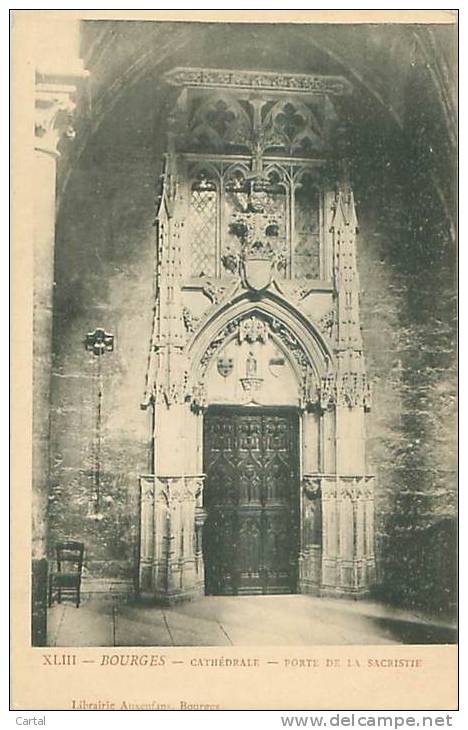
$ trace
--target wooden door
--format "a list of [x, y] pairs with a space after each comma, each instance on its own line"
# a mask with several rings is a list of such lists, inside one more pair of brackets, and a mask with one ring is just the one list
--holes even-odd
[[290, 593], [296, 591], [299, 520], [298, 465], [298, 414], [291, 410], [245, 410], [226, 408], [209, 409], [204, 421], [204, 468], [206, 475], [204, 501], [208, 516], [205, 526], [203, 548], [205, 562], [206, 592], [212, 594]]

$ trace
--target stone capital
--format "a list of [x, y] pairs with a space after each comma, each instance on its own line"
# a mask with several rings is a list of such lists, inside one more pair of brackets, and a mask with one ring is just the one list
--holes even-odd
[[151, 475], [147, 476], [140, 476], [140, 491], [142, 504], [150, 503], [150, 502], [154, 501], [155, 488], [154, 481], [154, 476]]
[[345, 500], [349, 498], [352, 502], [356, 502], [359, 500], [372, 500], [374, 495], [374, 477], [370, 475], [362, 476], [346, 477], [342, 476], [339, 477], [340, 485], [340, 497]]
[[75, 133], [72, 124], [72, 118], [76, 105], [75, 100], [76, 86], [69, 84], [55, 84], [38, 82], [36, 86], [35, 95], [35, 149], [55, 156], [59, 155], [57, 146], [62, 136], [74, 139]]
[[[72, 140], [75, 136], [75, 131], [73, 127], [73, 118], [75, 114], [80, 88], [89, 75], [88, 71], [84, 69], [82, 60], [77, 57], [71, 57], [70, 53], [74, 53], [75, 42], [64, 33], [63, 24], [57, 32], [60, 36], [56, 39], [57, 53], [46, 60], [38, 58], [36, 62], [35, 85], [35, 150], [56, 156], [60, 155], [57, 148], [60, 138], [66, 137]], [[74, 35], [78, 32], [75, 27]]]
[[35, 34], [32, 51], [35, 70], [35, 149], [53, 155], [58, 155], [57, 146], [61, 136], [75, 137], [71, 121], [77, 102], [76, 96], [81, 84], [89, 75], [80, 56], [80, 21], [65, 14], [50, 14], [46, 12], [34, 21]]

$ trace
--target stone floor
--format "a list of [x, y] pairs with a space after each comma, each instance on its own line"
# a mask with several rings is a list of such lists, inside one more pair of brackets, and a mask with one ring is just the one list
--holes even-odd
[[372, 602], [327, 599], [301, 595], [222, 597], [205, 597], [196, 601], [166, 608], [141, 603], [118, 594], [86, 594], [79, 610], [70, 602], [55, 605], [48, 611], [48, 641], [50, 646], [143, 646], [310, 645], [454, 643], [457, 639], [455, 629], [449, 625], [437, 624], [407, 612], [394, 610]]

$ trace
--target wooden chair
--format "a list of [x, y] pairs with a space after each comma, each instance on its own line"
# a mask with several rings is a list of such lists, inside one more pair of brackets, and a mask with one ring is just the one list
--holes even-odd
[[57, 570], [49, 574], [49, 607], [52, 605], [54, 593], [57, 594], [58, 603], [61, 603], [63, 593], [75, 596], [77, 609], [80, 604], [81, 581], [84, 551], [84, 543], [73, 541], [67, 541], [65, 542], [57, 543], [55, 548], [56, 552]]

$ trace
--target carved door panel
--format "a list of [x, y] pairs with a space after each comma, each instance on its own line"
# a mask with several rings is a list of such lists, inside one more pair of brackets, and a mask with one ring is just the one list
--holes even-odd
[[298, 418], [296, 412], [257, 410], [251, 413], [228, 407], [209, 410], [205, 418], [204, 433], [205, 506], [208, 514], [204, 530], [203, 552], [205, 561], [206, 591], [211, 594], [289, 593], [296, 591], [297, 573], [299, 514], [298, 475]]

